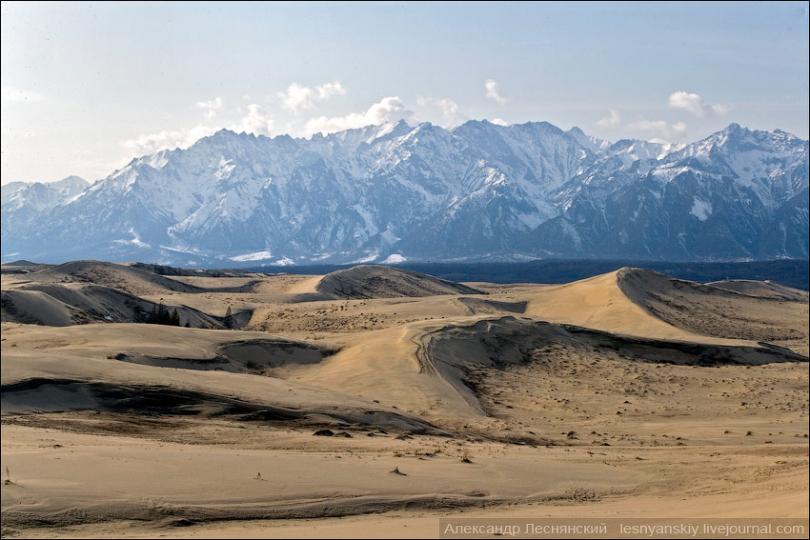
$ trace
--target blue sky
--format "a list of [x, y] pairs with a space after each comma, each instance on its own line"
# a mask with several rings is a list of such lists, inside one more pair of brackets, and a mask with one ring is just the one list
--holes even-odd
[[718, 3], [410, 4], [406, 3], [318, 4], [203, 3], [152, 4], [2, 3], [2, 180], [54, 180], [74, 173], [96, 180], [135, 156], [164, 147], [189, 145], [194, 139], [222, 127], [268, 134], [290, 133], [301, 136], [401, 118], [453, 126], [467, 119], [484, 118], [506, 123], [545, 120], [566, 129], [576, 125], [588, 133], [613, 140], [626, 136], [682, 142], [699, 139], [733, 121], [757, 129], [782, 129], [808, 137], [808, 12], [806, 3]]

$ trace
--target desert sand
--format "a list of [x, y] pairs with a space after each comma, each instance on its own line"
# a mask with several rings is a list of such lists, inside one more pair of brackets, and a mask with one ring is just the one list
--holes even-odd
[[[2, 537], [437, 537], [439, 517], [808, 517], [808, 294], [769, 282], [693, 283], [630, 267], [566, 285], [454, 283], [394, 268], [359, 267], [324, 276], [268, 275], [161, 275], [147, 267], [83, 261], [54, 266], [2, 267]], [[137, 314], [161, 305], [178, 312], [180, 326], [137, 323]]]

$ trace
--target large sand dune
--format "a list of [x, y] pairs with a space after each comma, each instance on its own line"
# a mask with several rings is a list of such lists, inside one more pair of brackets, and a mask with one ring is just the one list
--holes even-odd
[[772, 299], [749, 296], [720, 288], [671, 278], [653, 271], [629, 268], [623, 269], [566, 285], [531, 288], [529, 292], [530, 300], [526, 313], [534, 317], [636, 336], [731, 344], [731, 339], [751, 342], [766, 341], [791, 348], [807, 356], [808, 350], [808, 303], [801, 301], [776, 302]]
[[[771, 297], [744, 295], [723, 288], [675, 279], [652, 271], [633, 269], [622, 269], [617, 274], [619, 288], [632, 300], [654, 316], [672, 325], [694, 333], [718, 337], [770, 342], [795, 347], [806, 355], [808, 335], [807, 323], [808, 315], [808, 304], [806, 298], [800, 298], [796, 301], [783, 302]], [[760, 289], [771, 288], [764, 284]]]
[[[59, 326], [97, 322], [141, 322], [157, 308], [157, 303], [141, 298], [118, 289], [90, 284], [33, 284], [2, 292], [2, 321]], [[181, 305], [167, 305], [166, 309], [177, 312], [181, 326], [188, 326], [198, 328], [223, 328], [223, 320], [208, 315], [198, 310]]]
[[25, 277], [31, 280], [44, 283], [89, 283], [119, 289], [134, 295], [158, 294], [171, 291], [180, 292], [198, 292], [199, 288], [150, 271], [142, 268], [98, 261], [75, 261], [38, 270]]
[[[317, 362], [333, 351], [310, 344], [282, 339], [269, 340], [266, 335], [246, 332], [229, 332], [146, 325], [87, 325], [62, 328], [41, 328], [9, 327], [4, 333], [14, 346], [4, 354], [2, 369], [4, 411], [21, 409], [55, 411], [88, 409], [87, 396], [102, 402], [98, 407], [166, 414], [181, 414], [181, 406], [200, 407], [200, 413], [213, 414], [209, 405], [219, 401], [242, 405], [234, 410], [240, 414], [286, 409], [299, 411], [296, 417], [323, 417], [325, 424], [337, 418], [351, 419], [361, 425], [375, 425], [375, 421], [388, 428], [422, 429], [427, 425], [419, 420], [401, 421], [398, 412], [328, 390], [301, 386], [266, 376], [266, 372], [296, 364]], [[223, 362], [219, 369], [199, 369], [205, 362]], [[103, 405], [105, 396], [110, 397], [110, 403], [121, 401], [126, 405]], [[65, 401], [65, 396], [82, 396], [78, 402]], [[144, 409], [151, 404], [156, 409]], [[168, 397], [161, 402], [162, 393]]]
[[655, 316], [634, 300], [619, 286], [619, 270], [568, 284], [542, 287], [529, 287], [528, 294], [530, 299], [526, 314], [544, 320], [573, 324], [613, 332], [666, 339], [703, 339], [709, 342], [716, 342], [716, 340], [674, 326]]
[[322, 294], [338, 298], [353, 299], [386, 298], [403, 296], [412, 297], [419, 297], [439, 295], [478, 294], [482, 292], [468, 286], [444, 280], [424, 274], [390, 267], [368, 265], [370, 266], [357, 266], [327, 274], [316, 284], [316, 290]]
[[480, 408], [469, 373], [486, 369], [502, 369], [508, 366], [525, 364], [537, 361], [554, 360], [547, 354], [537, 354], [537, 351], [560, 348], [575, 350], [580, 355], [596, 358], [613, 354], [625, 360], [680, 365], [714, 366], [727, 364], [738, 365], [759, 365], [782, 362], [807, 362], [807, 358], [789, 350], [770, 346], [744, 346], [698, 345], [676, 341], [637, 338], [593, 330], [580, 327], [506, 317], [498, 319], [479, 321], [471, 325], [451, 325], [425, 335], [418, 355], [424, 371], [440, 373], [474, 406]]
[[[188, 276], [166, 277], [153, 271], [146, 265], [134, 266], [93, 261], [77, 261], [56, 266], [38, 265], [23, 275], [17, 273], [3, 274], [3, 321], [60, 326], [93, 322], [145, 322], [160, 303], [170, 311], [177, 311], [181, 326], [200, 328], [243, 327], [251, 318], [252, 310], [237, 305], [226, 321], [225, 316], [230, 305], [222, 301], [223, 295], [252, 293], [264, 281], [255, 275], [240, 276], [223, 281], [207, 276]], [[204, 295], [219, 295], [217, 303], [207, 304], [198, 298]], [[211, 314], [190, 305], [195, 303], [214, 309]]]

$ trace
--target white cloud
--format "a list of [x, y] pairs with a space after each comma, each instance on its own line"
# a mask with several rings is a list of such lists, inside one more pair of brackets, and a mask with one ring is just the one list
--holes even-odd
[[187, 148], [201, 138], [209, 135], [215, 132], [215, 129], [208, 126], [199, 125], [188, 129], [166, 130], [154, 133], [141, 135], [137, 137], [123, 142], [122, 146], [137, 156], [151, 154], [164, 149], [183, 148]]
[[501, 126], [506, 126], [510, 125], [507, 121], [497, 117], [490, 120], [491, 123]]
[[302, 110], [313, 108], [317, 102], [325, 101], [336, 95], [345, 95], [346, 91], [339, 81], [334, 81], [312, 87], [304, 86], [294, 82], [290, 84], [285, 92], [279, 92], [278, 96], [281, 100], [283, 108], [289, 110], [296, 114]]
[[45, 96], [36, 92], [22, 89], [11, 86], [2, 86], [0, 89], [0, 96], [3, 102], [20, 103], [27, 103], [40, 102], [44, 100]]
[[251, 133], [259, 135], [270, 135], [273, 125], [273, 120], [269, 114], [257, 103], [247, 105], [247, 112], [236, 125], [231, 128], [235, 131]]
[[674, 140], [682, 138], [686, 135], [687, 129], [687, 125], [683, 122], [678, 122], [671, 124], [662, 120], [640, 120], [627, 125], [628, 129], [632, 131], [640, 132], [653, 137], [653, 142], [671, 142]]
[[671, 94], [668, 99], [670, 108], [684, 110], [698, 117], [718, 115], [722, 115], [728, 112], [728, 106], [719, 104], [713, 105], [706, 103], [702, 96], [696, 93], [684, 91], [676, 91]]
[[334, 117], [321, 116], [308, 120], [304, 127], [304, 135], [308, 136], [317, 133], [325, 134], [372, 125], [379, 125], [412, 116], [412, 112], [406, 109], [400, 97], [393, 96], [384, 98], [370, 106], [365, 112], [348, 114], [344, 116]]
[[210, 120], [214, 118], [217, 114], [219, 110], [223, 108], [223, 102], [220, 97], [216, 97], [210, 100], [198, 102], [196, 103], [196, 107], [203, 110], [206, 119]]
[[598, 120], [596, 123], [599, 128], [606, 129], [610, 129], [618, 127], [621, 123], [621, 118], [620, 113], [616, 110], [610, 109], [608, 115]]
[[507, 102], [507, 98], [502, 95], [498, 82], [493, 79], [489, 79], [484, 82], [485, 92], [485, 96], [490, 99], [501, 105], [505, 104]]
[[[200, 124], [193, 127], [170, 130], [163, 130], [158, 132], [145, 134], [122, 142], [122, 146], [137, 156], [151, 154], [164, 149], [187, 148], [201, 138], [214, 133], [220, 128], [205, 124]], [[228, 127], [233, 131], [251, 133], [259, 135], [270, 135], [273, 125], [273, 119], [261, 105], [253, 103], [246, 106], [242, 117], [234, 124]], [[221, 98], [217, 97], [208, 101], [197, 102], [195, 106], [204, 111], [207, 119], [212, 120], [224, 106]]]
[[670, 126], [673, 133], [676, 137], [682, 137], [686, 135], [687, 131], [687, 125], [683, 122], [676, 122]]
[[[461, 113], [459, 105], [454, 100], [446, 98], [417, 97], [417, 103], [421, 108], [425, 109], [429, 120], [445, 127], [454, 127], [465, 121], [466, 116]], [[438, 114], [439, 119], [435, 119]]]
[[[177, 148], [188, 148], [198, 140], [216, 132], [220, 128], [204, 124], [200, 124], [193, 127], [170, 130], [163, 130], [158, 132], [145, 134], [122, 142], [122, 146], [137, 156], [152, 154], [161, 150]], [[259, 135], [269, 135], [273, 126], [273, 121], [270, 115], [258, 104], [248, 104], [245, 113], [234, 125], [228, 127], [234, 131], [251, 133]], [[207, 118], [212, 119], [223, 106], [221, 98], [215, 98], [208, 101], [195, 103], [197, 107], [204, 110]]]

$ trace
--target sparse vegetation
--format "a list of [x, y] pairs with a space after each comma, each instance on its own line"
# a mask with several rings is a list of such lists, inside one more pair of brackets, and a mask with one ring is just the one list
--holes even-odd
[[[139, 322], [149, 324], [158, 324], [172, 326], [181, 326], [180, 316], [177, 309], [168, 309], [161, 300], [159, 303], [155, 304], [150, 312], [146, 312], [139, 306], [135, 306], [134, 311], [134, 316], [135, 322]], [[185, 326], [188, 326], [188, 321]]]
[[235, 326], [235, 322], [231, 306], [228, 306], [225, 315], [223, 319], [223, 325], [228, 329], [233, 329]]

